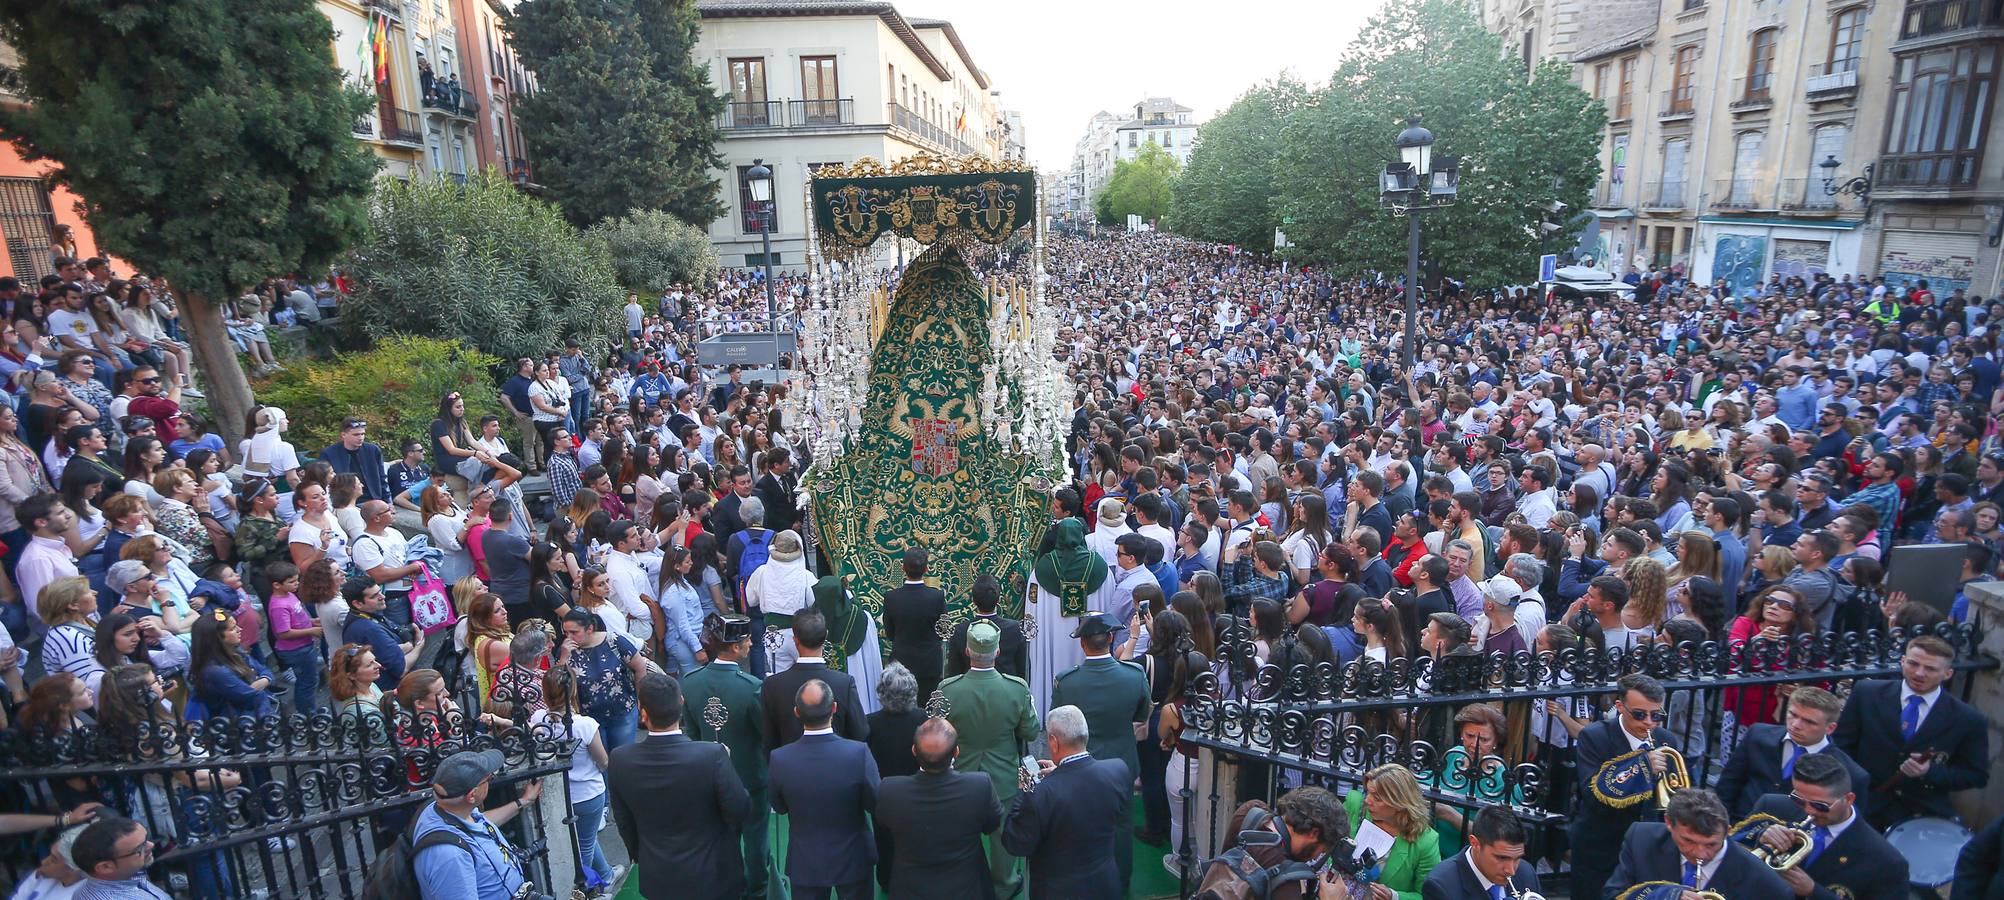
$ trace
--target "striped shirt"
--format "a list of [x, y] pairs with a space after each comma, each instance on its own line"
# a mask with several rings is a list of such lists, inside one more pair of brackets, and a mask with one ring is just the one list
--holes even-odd
[[66, 623], [51, 629], [46, 635], [41, 652], [45, 673], [68, 672], [80, 678], [103, 672], [103, 667], [95, 658], [95, 635], [93, 631], [77, 623]]

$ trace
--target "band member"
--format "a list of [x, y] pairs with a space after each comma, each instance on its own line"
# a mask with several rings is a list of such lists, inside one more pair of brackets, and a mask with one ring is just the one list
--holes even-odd
[[1586, 900], [1599, 898], [1613, 868], [1613, 862], [1629, 827], [1656, 812], [1653, 802], [1656, 783], [1668, 769], [1669, 759], [1663, 748], [1675, 746], [1670, 733], [1660, 726], [1666, 720], [1664, 688], [1653, 678], [1633, 673], [1616, 682], [1620, 692], [1613, 719], [1593, 722], [1579, 733], [1576, 745], [1577, 771], [1581, 780], [1579, 813], [1569, 823], [1573, 865], [1572, 896]]
[[1600, 895], [1607, 900], [1687, 900], [1695, 891], [1716, 893], [1732, 900], [1764, 900], [1791, 895], [1782, 878], [1742, 845], [1728, 841], [1730, 823], [1723, 803], [1707, 788], [1686, 788], [1671, 796], [1662, 823], [1642, 822], [1630, 828], [1621, 846], [1619, 862]]
[[1528, 831], [1520, 819], [1506, 806], [1489, 806], [1478, 811], [1470, 823], [1467, 848], [1445, 860], [1430, 872], [1422, 888], [1422, 900], [1493, 900], [1495, 887], [1502, 886], [1505, 898], [1541, 890], [1535, 867], [1525, 856]]
[[1796, 896], [1825, 900], [1903, 900], [1908, 896], [1909, 866], [1906, 858], [1857, 814], [1855, 789], [1848, 766], [1832, 754], [1806, 755], [1794, 769], [1790, 794], [1768, 794], [1757, 803], [1754, 814], [1734, 828], [1735, 839], [1756, 842], [1784, 855], [1802, 844], [1802, 830], [1809, 833], [1810, 850], [1804, 861], [1779, 873]]
[[1856, 685], [1832, 740], [1860, 764], [1871, 778], [1866, 808], [1868, 821], [1879, 830], [1915, 815], [1954, 817], [1949, 792], [1985, 786], [1988, 781], [1986, 724], [1980, 712], [1942, 690], [1952, 673], [1953, 647], [1933, 635], [1912, 638], [1901, 661], [1902, 678], [1898, 681], [1860, 681]]
[[1845, 702], [1824, 689], [1806, 685], [1797, 687], [1789, 701], [1784, 725], [1753, 724], [1729, 756], [1716, 789], [1734, 817], [1745, 817], [1764, 795], [1787, 793], [1789, 778], [1799, 761], [1809, 755], [1833, 755], [1851, 774], [1853, 785], [1868, 784], [1864, 770], [1829, 739], [1839, 720]]

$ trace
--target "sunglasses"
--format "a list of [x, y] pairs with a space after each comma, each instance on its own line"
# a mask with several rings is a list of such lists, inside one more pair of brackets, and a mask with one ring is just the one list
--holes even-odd
[[1777, 597], [1770, 597], [1767, 603], [1771, 607], [1793, 611], [1796, 607], [1795, 601]]
[[139, 379], [140, 383], [147, 384], [158, 384], [162, 382], [162, 378], [157, 376], [154, 377]]
[[1832, 802], [1811, 800], [1792, 793], [1788, 797], [1800, 806], [1822, 813], [1827, 813], [1836, 805]]
[[1640, 710], [1632, 709], [1627, 711], [1628, 716], [1637, 722], [1652, 721], [1659, 724], [1667, 721], [1667, 713], [1662, 710]]

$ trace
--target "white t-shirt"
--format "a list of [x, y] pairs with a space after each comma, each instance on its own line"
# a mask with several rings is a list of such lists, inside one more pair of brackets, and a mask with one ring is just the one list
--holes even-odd
[[[281, 440], [276, 443], [270, 459], [259, 458], [257, 462], [268, 465], [270, 472], [275, 476], [298, 469], [300, 466], [296, 452], [292, 445], [288, 442]], [[251, 439], [247, 438], [240, 441], [238, 459], [244, 462], [247, 473], [256, 474], [256, 470], [252, 466]]]
[[[586, 749], [600, 731], [600, 724], [593, 717], [580, 713], [573, 713], [570, 718], [569, 736], [579, 742], [578, 750], [571, 755], [571, 767], [567, 774], [571, 802], [575, 804], [597, 798], [606, 791], [604, 775]], [[531, 714], [529, 721], [533, 727], [548, 722], [551, 728], [561, 730], [563, 726], [562, 720], [552, 715], [548, 709], [538, 709]]]
[[[366, 572], [378, 566], [399, 567], [406, 564], [407, 540], [396, 528], [389, 528], [381, 535], [365, 532], [355, 536], [351, 551], [356, 567]], [[411, 578], [405, 577], [382, 585], [384, 592], [403, 592], [411, 590]]]
[[74, 338], [81, 347], [90, 348], [94, 346], [89, 337], [98, 330], [89, 314], [62, 310], [58, 310], [48, 314], [49, 334], [59, 338], [66, 336]]
[[[288, 543], [302, 543], [316, 548], [320, 546], [321, 528], [301, 518], [293, 523], [288, 530]], [[344, 570], [348, 562], [350, 554], [346, 537], [338, 525], [332, 529], [333, 533], [330, 543], [326, 549], [327, 557], [334, 562], [337, 570]]]
[[[566, 408], [569, 401], [570, 395], [568, 383], [560, 380], [532, 382], [528, 392], [532, 400], [539, 398], [551, 407]], [[534, 407], [532, 402], [533, 420], [539, 422], [560, 422], [565, 419], [562, 414], [548, 413]]]

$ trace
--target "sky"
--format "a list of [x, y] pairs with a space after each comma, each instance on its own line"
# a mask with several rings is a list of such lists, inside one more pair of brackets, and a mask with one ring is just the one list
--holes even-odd
[[1024, 112], [1030, 158], [1042, 172], [1069, 167], [1074, 146], [1094, 112], [1130, 107], [1145, 96], [1168, 96], [1194, 109], [1199, 122], [1206, 121], [1253, 85], [1287, 71], [1310, 83], [1326, 83], [1340, 55], [1384, 0], [1237, 0], [1227, 3], [1168, 0], [1110, 2], [1099, 0], [893, 0], [904, 16], [949, 19], [974, 59], [1001, 92], [1002, 107]]

